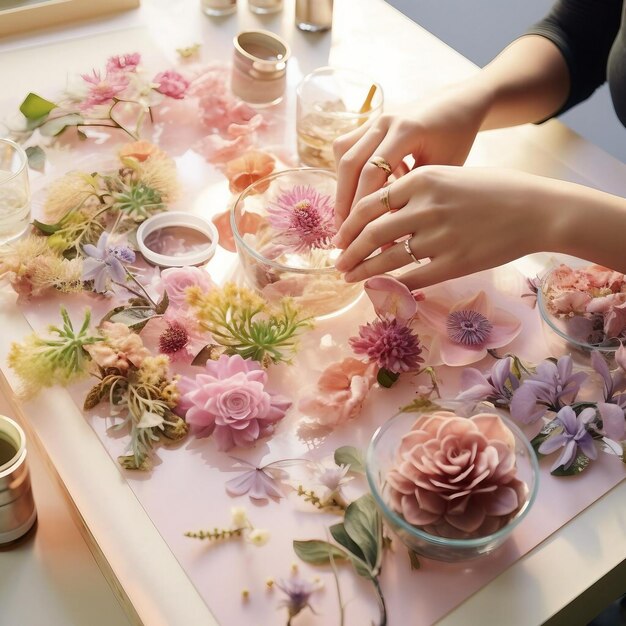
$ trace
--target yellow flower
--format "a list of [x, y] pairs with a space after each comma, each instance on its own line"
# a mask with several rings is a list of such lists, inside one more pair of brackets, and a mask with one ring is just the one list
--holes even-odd
[[95, 180], [91, 175], [79, 172], [71, 172], [51, 183], [44, 207], [44, 215], [47, 221], [51, 223], [56, 223], [71, 210], [90, 204], [100, 202], [96, 196], [95, 185]]
[[138, 378], [141, 383], [156, 386], [168, 377], [169, 358], [165, 355], [159, 355], [155, 357], [149, 356], [144, 358], [138, 372]]
[[170, 381], [162, 388], [161, 393], [161, 398], [170, 408], [174, 408], [178, 403], [180, 399], [180, 393], [178, 389], [176, 379]]

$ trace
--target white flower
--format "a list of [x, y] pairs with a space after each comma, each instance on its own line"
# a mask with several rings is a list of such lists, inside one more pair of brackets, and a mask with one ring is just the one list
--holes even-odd
[[248, 526], [248, 519], [246, 510], [244, 507], [236, 506], [231, 508], [231, 517], [233, 525], [237, 528], [242, 528]]
[[249, 532], [247, 539], [248, 541], [258, 547], [265, 545], [270, 538], [270, 534], [269, 530], [263, 529], [254, 529]]
[[320, 496], [324, 502], [333, 498], [340, 499], [343, 497], [341, 491], [343, 486], [354, 478], [351, 476], [347, 476], [349, 469], [349, 465], [327, 465], [323, 463], [316, 463], [314, 471], [314, 478], [317, 483], [325, 488], [325, 493]]

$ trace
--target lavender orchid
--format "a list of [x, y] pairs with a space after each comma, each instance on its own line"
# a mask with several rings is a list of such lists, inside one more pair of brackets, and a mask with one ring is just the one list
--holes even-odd
[[[276, 501], [284, 497], [281, 487], [289, 477], [288, 472], [281, 467], [307, 462], [296, 459], [288, 459], [280, 460], [257, 467], [241, 459], [235, 459], [239, 465], [248, 468], [243, 470], [235, 477], [226, 482], [226, 491], [232, 498], [248, 494], [249, 498], [258, 503], [266, 503], [270, 498]], [[239, 471], [238, 467], [233, 471]]]
[[602, 433], [612, 440], [619, 441], [626, 435], [626, 424], [624, 412], [626, 408], [626, 394], [618, 392], [626, 391], [626, 377], [623, 369], [618, 369], [612, 376], [606, 361], [600, 353], [594, 351], [591, 355], [591, 362], [593, 369], [602, 377], [604, 402], [598, 402], [597, 406], [603, 423]]
[[492, 367], [490, 373], [486, 376], [474, 368], [466, 368], [461, 375], [461, 385], [464, 391], [459, 394], [457, 400], [481, 401], [486, 400], [492, 402], [495, 406], [508, 407], [514, 392], [520, 387], [520, 381], [512, 371], [513, 357], [506, 357], [497, 361]]
[[580, 451], [590, 459], [596, 459], [597, 451], [592, 437], [586, 427], [596, 418], [596, 408], [584, 408], [577, 417], [571, 406], [564, 406], [558, 413], [555, 420], [562, 428], [562, 432], [551, 436], [539, 446], [538, 451], [542, 454], [550, 454], [563, 447], [563, 451], [550, 470], [553, 472], [561, 467], [566, 471], [573, 464]]
[[83, 251], [87, 257], [84, 262], [83, 281], [94, 280], [94, 290], [98, 293], [103, 293], [107, 291], [109, 279], [119, 282], [125, 281], [127, 271], [124, 266], [135, 261], [135, 253], [126, 246], [108, 246], [109, 233], [105, 231], [101, 234], [96, 246], [89, 244], [83, 246]]

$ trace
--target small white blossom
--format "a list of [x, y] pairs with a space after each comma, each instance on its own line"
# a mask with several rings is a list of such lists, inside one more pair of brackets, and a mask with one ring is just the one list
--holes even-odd
[[247, 540], [258, 547], [262, 546], [266, 544], [270, 537], [270, 532], [265, 529], [253, 529], [248, 533]]
[[248, 526], [248, 519], [246, 510], [244, 507], [236, 506], [231, 508], [231, 517], [233, 525], [237, 528], [242, 528]]
[[343, 486], [354, 478], [347, 475], [349, 469], [349, 465], [328, 465], [321, 463], [315, 465], [314, 474], [314, 478], [317, 483], [325, 488], [325, 492], [320, 496], [324, 502], [334, 498], [339, 500], [344, 497], [341, 491]]

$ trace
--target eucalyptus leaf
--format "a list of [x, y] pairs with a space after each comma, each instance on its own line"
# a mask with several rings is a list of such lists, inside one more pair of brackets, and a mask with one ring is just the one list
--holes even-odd
[[169, 297], [167, 291], [164, 291], [162, 299], [158, 303], [155, 310], [157, 314], [161, 315], [165, 313], [169, 305]]
[[45, 136], [51, 137], [59, 135], [62, 132], [69, 126], [76, 126], [84, 122], [84, 118], [80, 115], [75, 113], [72, 113], [47, 121], [39, 127], [40, 133]]
[[294, 540], [292, 545], [297, 556], [305, 562], [315, 565], [325, 565], [330, 563], [330, 554], [334, 560], [346, 560], [349, 556], [344, 550], [328, 542], [320, 540], [308, 540], [302, 541]]
[[130, 328], [137, 331], [141, 330], [149, 320], [156, 316], [154, 309], [150, 307], [130, 307], [115, 311], [103, 321], [107, 320], [114, 323], [121, 323], [125, 324]]
[[365, 563], [365, 558], [361, 549], [350, 537], [346, 531], [343, 523], [332, 525], [329, 529], [334, 539], [342, 546], [348, 550], [349, 557], [358, 575], [370, 579], [374, 577], [370, 567]]
[[353, 502], [347, 507], [344, 519], [345, 530], [349, 536], [360, 548], [364, 556], [364, 560], [370, 568], [373, 576], [378, 574], [382, 553], [382, 521], [374, 500], [370, 494], [366, 494]]
[[39, 146], [28, 146], [25, 151], [28, 159], [28, 164], [30, 168], [36, 171], [43, 172], [45, 168], [45, 164], [46, 158], [44, 150]]
[[390, 371], [382, 367], [378, 372], [377, 377], [377, 382], [382, 386], [386, 388], [390, 388], [399, 378], [400, 374]]
[[566, 469], [562, 466], [559, 467], [551, 472], [552, 475], [557, 476], [570, 476], [578, 474], [585, 470], [589, 466], [590, 460], [587, 456], [582, 453], [579, 453], [572, 464]]
[[413, 551], [409, 549], [408, 548], [408, 553], [410, 561], [411, 569], [412, 571], [421, 569], [421, 563], [420, 563], [418, 555]]
[[427, 398], [418, 397], [413, 400], [410, 404], [400, 407], [400, 412], [419, 412], [436, 410], [442, 408], [438, 404]]
[[556, 429], [561, 427], [560, 421], [559, 423], [556, 419], [544, 425], [541, 430], [531, 441], [531, 445], [538, 456], [544, 456], [538, 451], [539, 447]]
[[36, 119], [41, 118], [49, 114], [58, 105], [41, 97], [36, 94], [31, 92], [26, 97], [19, 107], [20, 112], [28, 119]]
[[626, 442], [622, 441], [624, 442], [621, 442], [622, 450], [622, 454], [621, 456], [623, 463], [626, 463]]
[[38, 230], [47, 235], [51, 235], [58, 231], [62, 227], [60, 223], [52, 224], [47, 224], [34, 219], [33, 224]]
[[364, 457], [362, 451], [352, 446], [344, 446], [337, 449], [334, 454], [334, 460], [337, 466], [345, 465], [349, 466], [349, 471], [364, 474], [365, 472], [365, 466]]

